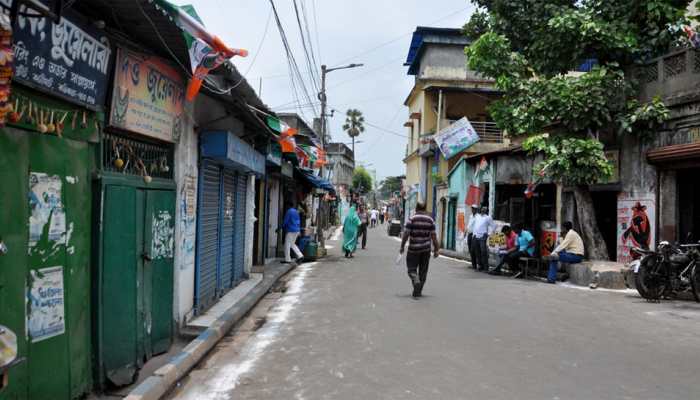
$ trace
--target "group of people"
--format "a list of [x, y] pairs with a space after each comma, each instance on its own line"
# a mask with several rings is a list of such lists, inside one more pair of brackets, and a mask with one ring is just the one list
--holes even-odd
[[[534, 236], [519, 223], [512, 226], [507, 225], [502, 227], [501, 232], [504, 236], [505, 240], [504, 246], [498, 250], [499, 262], [494, 268], [490, 268], [489, 263], [488, 237], [492, 234], [495, 227], [493, 220], [488, 214], [488, 208], [472, 204], [472, 216], [467, 227], [468, 233], [468, 246], [472, 263], [472, 268], [495, 275], [501, 275], [503, 266], [507, 264], [516, 277], [520, 275], [519, 266], [520, 259], [524, 257], [535, 257], [536, 243]], [[549, 263], [547, 282], [555, 284], [560, 261], [571, 264], [583, 262], [584, 253], [584, 244], [579, 234], [573, 230], [573, 224], [569, 221], [562, 223], [562, 231], [563, 241], [548, 255], [542, 258]]]

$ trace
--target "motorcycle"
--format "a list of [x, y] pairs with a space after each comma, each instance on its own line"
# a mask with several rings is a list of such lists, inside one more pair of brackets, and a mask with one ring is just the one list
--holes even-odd
[[631, 264], [635, 274], [635, 283], [637, 290], [642, 297], [648, 300], [657, 301], [663, 298], [671, 298], [680, 293], [691, 292], [696, 301], [700, 302], [700, 243], [675, 246], [666, 241], [659, 242], [657, 251], [643, 249], [635, 247], [631, 250], [642, 257]]

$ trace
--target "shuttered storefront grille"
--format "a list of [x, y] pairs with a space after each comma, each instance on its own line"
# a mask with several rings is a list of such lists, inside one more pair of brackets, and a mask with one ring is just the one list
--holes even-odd
[[206, 309], [217, 300], [217, 277], [220, 209], [221, 205], [220, 192], [221, 171], [219, 166], [205, 161], [200, 171], [200, 186], [198, 206], [198, 223], [196, 271], [195, 307], [198, 312]]

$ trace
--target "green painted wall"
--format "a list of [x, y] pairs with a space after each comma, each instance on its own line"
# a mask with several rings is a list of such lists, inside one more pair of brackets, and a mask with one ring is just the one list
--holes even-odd
[[[0, 258], [0, 321], [18, 334], [20, 356], [26, 358], [25, 362], [11, 370], [9, 387], [0, 393], [0, 399], [66, 399], [75, 398], [90, 390], [91, 384], [90, 291], [91, 201], [92, 146], [86, 142], [9, 128], [0, 130], [0, 233], [10, 252]], [[32, 271], [53, 266], [62, 266], [64, 298], [65, 333], [33, 343], [25, 334], [27, 316], [30, 308], [26, 303], [25, 289]], [[31, 212], [28, 198], [30, 172], [43, 173], [60, 178], [61, 186], [60, 198], [65, 212], [65, 239], [50, 240], [47, 226], [43, 231], [40, 240], [29, 250], [29, 220]]]
[[[10, 370], [8, 387], [0, 391], [0, 399], [60, 400], [77, 398], [90, 391], [92, 385], [90, 317], [91, 255], [92, 225], [91, 217], [92, 203], [91, 180], [95, 168], [96, 144], [92, 143], [97, 137], [99, 126], [93, 122], [103, 116], [86, 111], [86, 119], [91, 124], [72, 126], [67, 122], [63, 138], [37, 132], [26, 116], [18, 126], [26, 129], [9, 127], [0, 129], [0, 236], [8, 246], [8, 253], [0, 256], [0, 323], [12, 329], [18, 336], [19, 356], [25, 358], [24, 362]], [[54, 297], [54, 305], [62, 298], [64, 332], [33, 341], [27, 332], [28, 315], [32, 315], [32, 310], [44, 309], [29, 303], [26, 288], [45, 278], [37, 271], [51, 267], [61, 267], [63, 295]], [[42, 173], [60, 183], [59, 199], [65, 216], [65, 223], [51, 213], [46, 224], [42, 218], [30, 219], [32, 208], [30, 204], [30, 177], [34, 173]], [[20, 87], [13, 86], [13, 93], [62, 114], [79, 112], [77, 107], [43, 96]], [[31, 225], [43, 228], [36, 240], [30, 240]], [[52, 224], [56, 229], [50, 233]]]

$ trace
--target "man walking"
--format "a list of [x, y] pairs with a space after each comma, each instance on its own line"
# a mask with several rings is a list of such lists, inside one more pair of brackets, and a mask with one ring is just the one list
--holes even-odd
[[298, 260], [302, 259], [303, 255], [295, 243], [299, 235], [301, 228], [300, 216], [298, 212], [290, 201], [286, 205], [287, 210], [284, 218], [282, 227], [285, 233], [284, 250], [285, 259], [283, 263], [290, 263], [294, 260], [291, 259], [290, 251], [293, 250]]
[[416, 206], [416, 213], [409, 221], [405, 227], [400, 249], [400, 254], [404, 253], [406, 242], [409, 242], [408, 252], [406, 257], [407, 271], [413, 285], [413, 297], [418, 298], [422, 296], [422, 292], [427, 276], [430, 259], [431, 243], [432, 243], [434, 257], [437, 258], [439, 254], [439, 245], [437, 240], [435, 223], [431, 216], [426, 212], [426, 207], [424, 203], [419, 202]]
[[555, 284], [557, 277], [557, 273], [559, 269], [559, 262], [564, 262], [569, 264], [573, 264], [582, 262], [584, 255], [584, 244], [579, 234], [573, 230], [573, 224], [567, 221], [562, 224], [562, 234], [564, 238], [562, 242], [555, 248], [549, 257], [550, 262], [548, 276], [548, 283]]
[[476, 269], [478, 263], [476, 254], [476, 244], [474, 240], [473, 235], [474, 227], [479, 210], [479, 206], [476, 204], [471, 205], [471, 215], [467, 227], [467, 234], [468, 232], [467, 241], [467, 246], [469, 251], [471, 263], [471, 268]]
[[476, 215], [474, 225], [473, 242], [476, 241], [476, 258], [478, 261], [477, 270], [485, 272], [488, 272], [489, 268], [488, 236], [493, 232], [494, 224], [492, 219], [488, 212], [488, 207], [482, 207], [479, 214]]
[[360, 211], [358, 214], [360, 218], [361, 223], [360, 228], [358, 234], [358, 241], [361, 235], [362, 238], [361, 246], [362, 244], [362, 249], [366, 249], [367, 239], [367, 230], [369, 223], [369, 217], [365, 205], [360, 206]]
[[377, 226], [378, 216], [379, 213], [377, 209], [375, 208], [373, 208], [370, 213], [371, 225], [372, 229], [373, 228]]

